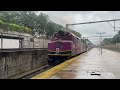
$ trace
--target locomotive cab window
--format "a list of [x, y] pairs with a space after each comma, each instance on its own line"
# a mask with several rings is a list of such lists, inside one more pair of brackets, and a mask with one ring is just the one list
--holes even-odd
[[67, 32], [60, 31], [56, 33], [55, 33], [52, 38], [53, 41], [58, 40], [72, 40], [72, 35], [71, 34]]

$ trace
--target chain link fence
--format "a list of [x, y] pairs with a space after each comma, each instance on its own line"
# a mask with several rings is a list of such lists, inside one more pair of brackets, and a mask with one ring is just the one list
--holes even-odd
[[25, 37], [23, 41], [22, 42], [22, 46], [23, 44], [22, 48], [47, 48], [48, 46], [49, 39], [48, 39], [45, 37], [36, 38], [34, 37]]
[[120, 51], [120, 43], [118, 43], [114, 44], [104, 45], [103, 48], [112, 50], [119, 51]]

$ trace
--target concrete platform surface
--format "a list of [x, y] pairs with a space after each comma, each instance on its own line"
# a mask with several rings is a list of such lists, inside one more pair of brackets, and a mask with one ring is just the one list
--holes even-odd
[[102, 50], [103, 52], [101, 55], [100, 49], [96, 48], [93, 48], [93, 49], [81, 55], [80, 58], [71, 64], [67, 66], [60, 70], [52, 76], [47, 79], [120, 79], [120, 53], [118, 52], [108, 50], [104, 49]]

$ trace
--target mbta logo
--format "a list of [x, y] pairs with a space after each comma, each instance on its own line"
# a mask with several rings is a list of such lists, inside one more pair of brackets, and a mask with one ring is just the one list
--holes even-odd
[[56, 48], [56, 54], [60, 53], [59, 52], [59, 48]]

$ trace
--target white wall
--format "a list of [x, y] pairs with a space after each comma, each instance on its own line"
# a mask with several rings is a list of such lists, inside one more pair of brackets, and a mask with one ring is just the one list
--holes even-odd
[[[19, 40], [7, 39], [3, 39], [3, 48], [19, 48]], [[0, 49], [1, 47], [1, 38], [0, 40]]]

